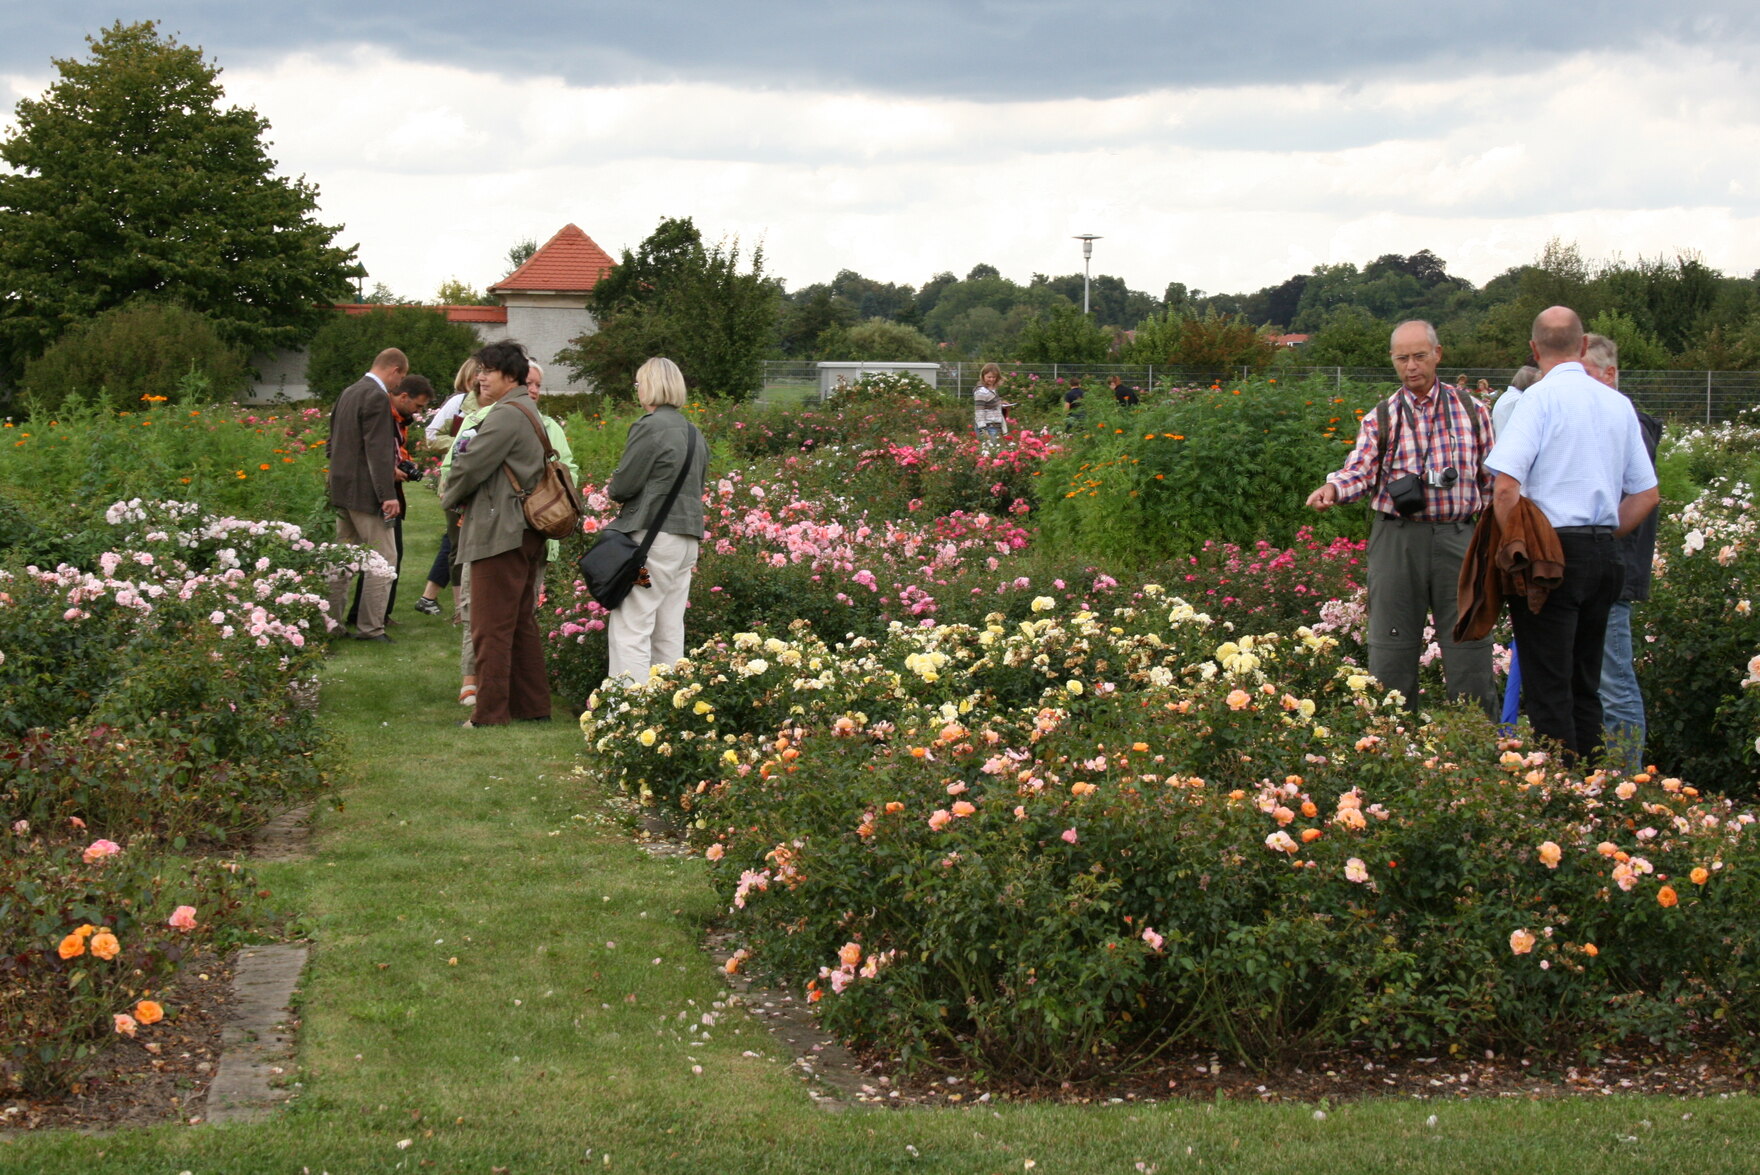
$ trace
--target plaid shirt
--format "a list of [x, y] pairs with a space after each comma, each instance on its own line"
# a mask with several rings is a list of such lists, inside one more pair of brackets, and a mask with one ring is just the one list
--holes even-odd
[[[1389, 514], [1398, 513], [1385, 485], [1408, 473], [1423, 474], [1426, 458], [1431, 469], [1456, 468], [1461, 474], [1453, 486], [1443, 489], [1425, 485], [1426, 508], [1414, 517], [1429, 521], [1452, 521], [1472, 518], [1489, 500], [1493, 477], [1482, 467], [1495, 439], [1489, 410], [1471, 395], [1444, 392], [1438, 383], [1423, 403], [1403, 387], [1385, 400], [1396, 447], [1388, 456], [1381, 487], [1370, 502], [1373, 509]], [[1371, 411], [1363, 417], [1356, 443], [1343, 468], [1326, 479], [1337, 488], [1340, 502], [1361, 498], [1374, 485], [1381, 448], [1377, 412]], [[1466, 412], [1478, 413], [1479, 422], [1477, 446], [1471, 421]]]

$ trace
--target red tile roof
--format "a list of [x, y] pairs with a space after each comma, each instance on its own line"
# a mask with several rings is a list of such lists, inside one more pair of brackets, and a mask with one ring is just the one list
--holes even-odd
[[[507, 320], [507, 311], [503, 306], [467, 305], [447, 305], [443, 306], [422, 306], [418, 308], [444, 313], [449, 322], [505, 324]], [[341, 310], [346, 314], [358, 316], [376, 311], [392, 309], [391, 305], [374, 303], [355, 303], [351, 304], [339, 304], [334, 308]]]
[[508, 277], [490, 287], [491, 293], [529, 291], [546, 292], [587, 293], [617, 263], [577, 226], [570, 222]]

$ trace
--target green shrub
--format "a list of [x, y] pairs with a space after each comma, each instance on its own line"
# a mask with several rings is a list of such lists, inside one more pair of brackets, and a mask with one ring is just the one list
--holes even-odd
[[1321, 538], [1364, 536], [1367, 522], [1360, 507], [1317, 514], [1305, 506], [1307, 495], [1344, 461], [1356, 436], [1357, 413], [1375, 402], [1357, 393], [1339, 397], [1327, 380], [1288, 384], [1268, 381], [1197, 391], [1143, 407], [1126, 418], [1107, 407], [1090, 411], [1089, 422], [1063, 455], [1048, 462], [1041, 477], [1036, 514], [1044, 540], [1079, 551], [1117, 570], [1198, 551], [1208, 539], [1244, 543], [1262, 539], [1286, 547], [1304, 525]]
[[1755, 541], [1753, 490], [1748, 484], [1714, 481], [1704, 493], [1680, 511], [1663, 516], [1658, 533], [1655, 576], [1650, 600], [1634, 605], [1634, 655], [1647, 712], [1646, 760], [1733, 793], [1760, 794], [1760, 598], [1760, 550]]
[[104, 312], [71, 328], [43, 354], [26, 365], [19, 387], [34, 419], [46, 421], [74, 393], [114, 409], [144, 409], [150, 403], [203, 404], [230, 399], [245, 389], [248, 368], [243, 354], [223, 341], [205, 316], [172, 304], [139, 302]]
[[[327, 415], [316, 407], [259, 413], [248, 409], [157, 406], [121, 413], [77, 395], [66, 400], [54, 418], [7, 424], [0, 431], [0, 482], [6, 496], [40, 520], [50, 551], [67, 536], [103, 525], [98, 517], [111, 503], [121, 500], [199, 500], [216, 514], [281, 519], [308, 527], [331, 520], [325, 483]], [[11, 534], [0, 534], [0, 545], [10, 545]]]
[[415, 306], [388, 306], [357, 314], [336, 312], [319, 329], [308, 347], [306, 381], [312, 394], [325, 403], [333, 403], [343, 390], [361, 378], [381, 351], [392, 346], [401, 349], [410, 361], [410, 371], [428, 377], [437, 388], [449, 387], [458, 368], [482, 344], [468, 324], [450, 322], [442, 311]]

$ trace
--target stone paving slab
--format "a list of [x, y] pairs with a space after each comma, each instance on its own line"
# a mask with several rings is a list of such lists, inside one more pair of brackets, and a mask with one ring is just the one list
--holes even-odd
[[265, 1118], [290, 1097], [293, 1089], [279, 1080], [293, 1069], [295, 1018], [290, 1006], [309, 954], [304, 946], [270, 945], [241, 950], [234, 965], [234, 1003], [222, 1032], [221, 1062], [208, 1091], [204, 1118], [211, 1123], [253, 1122]]

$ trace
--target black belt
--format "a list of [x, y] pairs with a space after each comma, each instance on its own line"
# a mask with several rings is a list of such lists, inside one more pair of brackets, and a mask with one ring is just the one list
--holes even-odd
[[1572, 526], [1554, 527], [1555, 533], [1562, 535], [1584, 535], [1602, 537], [1614, 537], [1616, 528], [1609, 526], [1605, 526], [1583, 525], [1585, 526]]
[[1434, 525], [1450, 525], [1461, 523], [1472, 525], [1477, 522], [1477, 515], [1470, 515], [1457, 519], [1423, 519], [1392, 513], [1377, 511], [1378, 516], [1387, 521], [1407, 523], [1422, 523]]

